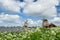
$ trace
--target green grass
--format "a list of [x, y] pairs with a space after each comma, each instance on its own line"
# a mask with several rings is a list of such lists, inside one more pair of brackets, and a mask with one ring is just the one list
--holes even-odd
[[6, 32], [0, 33], [0, 40], [60, 40], [60, 28], [46, 28], [48, 29], [44, 28], [41, 28], [34, 31], [30, 30], [29, 30], [25, 32], [12, 32], [10, 33]]

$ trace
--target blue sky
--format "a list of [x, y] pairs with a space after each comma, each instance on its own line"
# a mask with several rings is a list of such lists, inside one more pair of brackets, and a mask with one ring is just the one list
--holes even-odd
[[0, 0], [0, 26], [22, 26], [25, 20], [28, 20], [29, 26], [41, 26], [42, 22], [41, 24], [42, 20], [40, 19], [47, 18], [49, 21], [50, 24], [51, 22], [57, 25], [60, 25], [60, 7], [59, 0], [49, 0], [51, 1], [45, 0]]

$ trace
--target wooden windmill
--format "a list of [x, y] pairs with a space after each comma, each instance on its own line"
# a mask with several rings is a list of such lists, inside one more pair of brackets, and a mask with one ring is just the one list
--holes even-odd
[[28, 20], [25, 20], [24, 25], [23, 27], [26, 28], [28, 27]]
[[47, 19], [43, 19], [42, 26], [45, 27], [49, 27], [49, 24]]

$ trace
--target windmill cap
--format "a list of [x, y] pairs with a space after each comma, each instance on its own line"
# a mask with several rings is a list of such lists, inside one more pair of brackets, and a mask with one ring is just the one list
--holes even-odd
[[49, 21], [47, 19], [43, 19], [43, 21]]

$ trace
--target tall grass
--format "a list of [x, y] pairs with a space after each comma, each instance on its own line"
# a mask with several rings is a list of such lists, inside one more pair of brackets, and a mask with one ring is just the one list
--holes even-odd
[[0, 40], [60, 40], [60, 29], [56, 28], [38, 28], [40, 29], [36, 29], [35, 31], [30, 30], [23, 32], [12, 32], [10, 33], [6, 32], [0, 33]]

